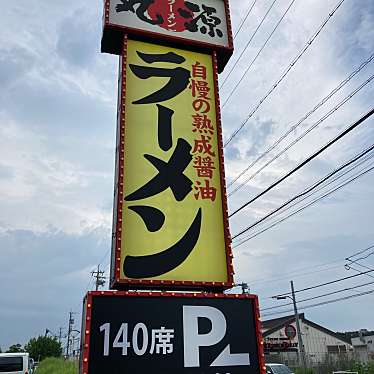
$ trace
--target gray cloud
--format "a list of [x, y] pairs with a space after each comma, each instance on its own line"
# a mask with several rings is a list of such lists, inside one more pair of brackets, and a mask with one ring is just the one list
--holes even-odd
[[[2, 292], [2, 306], [0, 310], [0, 347], [6, 347], [16, 342], [24, 343], [27, 338], [36, 334], [42, 334], [46, 327], [56, 331], [57, 326], [65, 326], [64, 316], [72, 307], [76, 313], [80, 311], [84, 288], [87, 284], [88, 273], [103, 256], [107, 252], [110, 241], [109, 237], [102, 229], [80, 235], [69, 235], [56, 230], [37, 234], [31, 231], [19, 230], [10, 230], [0, 234], [1, 262], [4, 270], [0, 274], [0, 281]], [[18, 323], [11, 323], [16, 316]]]
[[251, 121], [248, 125], [251, 130], [251, 136], [253, 137], [253, 141], [250, 148], [247, 152], [247, 157], [252, 157], [258, 155], [259, 151], [263, 151], [264, 146], [267, 142], [268, 138], [273, 132], [274, 126], [277, 124], [271, 120], [266, 120], [260, 121]]
[[57, 47], [57, 51], [59, 56], [71, 64], [80, 67], [88, 67], [89, 64], [92, 64], [99, 54], [99, 43], [98, 36], [100, 33], [100, 22], [93, 22], [89, 15], [85, 12], [85, 8], [80, 8], [71, 16], [63, 20], [59, 28]]
[[226, 150], [225, 151], [225, 159], [229, 160], [233, 160], [241, 158], [240, 157], [240, 153], [238, 149], [236, 147], [232, 146], [228, 146]]
[[58, 137], [68, 134], [73, 137], [80, 136], [84, 137], [86, 136], [91, 137], [112, 135], [115, 124], [115, 119], [114, 108], [99, 102], [93, 97], [85, 96], [78, 92], [70, 92], [57, 87], [44, 87], [35, 83], [31, 82], [24, 82], [12, 88], [1, 102], [2, 106], [7, 108], [7, 113], [21, 123], [49, 135]]
[[35, 61], [33, 57], [29, 52], [22, 48], [17, 47], [10, 50], [3, 48], [0, 49], [0, 85], [2, 88], [2, 96], [7, 94], [6, 88], [7, 90], [10, 86], [23, 79], [27, 72], [30, 72], [33, 68]]
[[[67, 312], [71, 309], [78, 312], [91, 267], [103, 257], [110, 244], [109, 236], [113, 190], [113, 166], [115, 142], [117, 57], [99, 54], [102, 1], [64, 0], [56, 2], [36, 1], [32, 8], [26, 0], [8, 3], [2, 9], [0, 20], [4, 30], [1, 34], [0, 73], [0, 135], [0, 189], [0, 238], [1, 264], [6, 271], [1, 273], [2, 299], [0, 310], [0, 345], [4, 347], [18, 341], [23, 342], [49, 328], [55, 331], [66, 323]], [[309, 267], [311, 271], [321, 263], [338, 258], [370, 243], [374, 210], [372, 194], [373, 177], [368, 176], [336, 195], [234, 250], [237, 278], [251, 282], [263, 305], [269, 303], [265, 296], [289, 289], [289, 281], [298, 267]], [[268, 99], [225, 151], [227, 175], [231, 178], [246, 167], [249, 161], [266, 148], [344, 78], [373, 50], [372, 19], [374, 6], [370, 0], [359, 2], [345, 2], [334, 18], [280, 86]], [[279, 76], [333, 7], [330, 3], [307, 0], [296, 3], [223, 112], [223, 128], [226, 138], [238, 127]], [[360, 130], [298, 174], [236, 216], [229, 222], [233, 233], [253, 222], [368, 144], [373, 137], [372, 126], [363, 126]], [[237, 207], [262, 190], [335, 134], [372, 104], [373, 88], [365, 90], [316, 131], [231, 198], [229, 204], [231, 208]], [[308, 317], [333, 329], [372, 328], [372, 300], [360, 299], [360, 319], [353, 304], [336, 304], [308, 312]], [[224, 100], [258, 50], [287, 5], [278, 3], [220, 95]], [[272, 1], [259, 2], [235, 42], [237, 56]], [[298, 287], [341, 276], [346, 272], [340, 268], [324, 273], [296, 276]], [[241, 1], [233, 7], [233, 22], [235, 31], [249, 2]], [[346, 87], [345, 94], [371, 73], [372, 67], [368, 68]], [[310, 123], [336, 104], [335, 98], [318, 114], [310, 119]], [[283, 281], [259, 284], [261, 278], [282, 277]]]
[[13, 178], [15, 174], [13, 169], [11, 167], [3, 165], [0, 164], [0, 180], [3, 179], [9, 179]]

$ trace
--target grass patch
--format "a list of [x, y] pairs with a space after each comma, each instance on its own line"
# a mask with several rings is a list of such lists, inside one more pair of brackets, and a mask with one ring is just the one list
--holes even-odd
[[78, 372], [78, 366], [76, 362], [65, 361], [62, 359], [51, 358], [47, 358], [40, 363], [35, 373], [36, 374], [77, 374]]

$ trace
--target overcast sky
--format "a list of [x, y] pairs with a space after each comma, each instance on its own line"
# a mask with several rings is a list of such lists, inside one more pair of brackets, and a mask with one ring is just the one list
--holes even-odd
[[[93, 285], [89, 274], [98, 263], [108, 270], [111, 231], [118, 58], [99, 52], [102, 10], [102, 0], [70, 0], [46, 1], [18, 0], [3, 2], [0, 15], [0, 252], [1, 259], [0, 347], [4, 349], [14, 343], [24, 343], [47, 328], [55, 332], [66, 326], [69, 311], [80, 312], [83, 295]], [[277, 304], [268, 297], [289, 290], [289, 281], [293, 278], [297, 289], [355, 274], [354, 270], [344, 269], [344, 258], [373, 244], [374, 201], [373, 194], [374, 173], [368, 173], [338, 192], [234, 249], [237, 282], [248, 282], [253, 292], [258, 293], [263, 309]], [[243, 129], [225, 149], [226, 172], [228, 183], [317, 104], [374, 52], [374, 3], [370, 0], [345, 0], [306, 52], [281, 83], [248, 121]], [[296, 0], [269, 42], [223, 109], [223, 124], [225, 139], [237, 128], [281, 75], [334, 8], [339, 0]], [[229, 198], [230, 211], [234, 210], [296, 165], [373, 107], [374, 85], [370, 82], [328, 119]], [[231, 232], [235, 234], [373, 143], [374, 118], [369, 120], [280, 186], [235, 216], [231, 222]], [[305, 310], [308, 318], [333, 330], [374, 329], [374, 293], [365, 296]], [[223, 103], [292, 0], [278, 0], [220, 92]], [[374, 62], [371, 62], [272, 152], [274, 156], [374, 74]], [[236, 52], [220, 79], [222, 83], [273, 0], [258, 0], [235, 42]], [[368, 275], [300, 294], [301, 299], [373, 281]], [[253, 0], [231, 0], [234, 33]], [[315, 301], [317, 302], [373, 290], [374, 284]], [[239, 182], [250, 176], [268, 160], [269, 156], [247, 172]], [[366, 266], [374, 266], [374, 255], [361, 262]], [[78, 314], [76, 328], [80, 330]]]

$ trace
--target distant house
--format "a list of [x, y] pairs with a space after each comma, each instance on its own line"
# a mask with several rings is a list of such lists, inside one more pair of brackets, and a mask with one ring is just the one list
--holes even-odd
[[338, 333], [345, 338], [351, 340], [352, 346], [353, 346], [356, 358], [363, 362], [367, 362], [370, 360], [374, 360], [374, 331], [369, 331], [365, 329], [361, 329], [363, 330], [342, 333]]
[[[309, 365], [316, 365], [328, 361], [341, 360], [343, 357], [348, 359], [353, 356], [353, 347], [350, 339], [341, 334], [336, 333], [324, 327], [305, 318], [305, 314], [300, 314], [299, 318], [306, 359]], [[265, 355], [267, 362], [278, 362], [287, 364], [292, 367], [298, 365], [298, 349], [299, 351], [296, 329], [295, 317], [292, 315], [284, 317], [268, 320], [262, 322], [262, 331], [264, 342]]]

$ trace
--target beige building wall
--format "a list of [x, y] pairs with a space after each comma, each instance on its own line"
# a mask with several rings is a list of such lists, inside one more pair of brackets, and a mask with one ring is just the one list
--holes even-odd
[[[300, 320], [301, 329], [303, 342], [307, 358], [311, 363], [316, 364], [325, 361], [327, 355], [331, 359], [337, 359], [342, 354], [353, 355], [353, 349], [351, 345], [342, 340], [338, 339], [338, 338], [312, 326]], [[286, 341], [285, 329], [283, 327], [270, 335], [265, 337], [265, 342], [277, 342]], [[292, 361], [297, 360], [297, 354], [292, 352], [282, 353], [283, 358]], [[297, 343], [297, 336], [289, 342], [293, 343]], [[296, 329], [296, 323], [291, 323], [292, 326]]]

